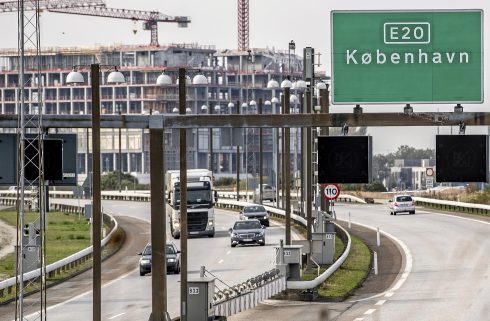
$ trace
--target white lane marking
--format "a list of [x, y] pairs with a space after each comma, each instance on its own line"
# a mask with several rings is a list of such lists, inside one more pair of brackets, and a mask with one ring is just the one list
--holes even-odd
[[[89, 290], [63, 302], [50, 306], [46, 309], [48, 311], [64, 305], [68, 303], [72, 302], [82, 297], [91, 293], [92, 293], [92, 290]], [[139, 270], [139, 268], [137, 268], [115, 279], [110, 281], [107, 283], [103, 284], [101, 288], [107, 287], [108, 286], [123, 279]], [[25, 318], [29, 318], [33, 316], [38, 315], [39, 311], [38, 311], [26, 316], [25, 317]], [[13, 320], [11, 321], [15, 321], [17, 320]]]
[[228, 255], [231, 253], [231, 250], [227, 250], [229, 251], [225, 254]]
[[364, 314], [366, 315], [369, 315], [376, 311], [376, 309], [371, 309], [367, 310]]
[[113, 316], [107, 319], [110, 319], [108, 320], [114, 319], [125, 314], [124, 312]]
[[[393, 235], [382, 230], [380, 230], [380, 233], [385, 236], [392, 239], [394, 241], [399, 244], [402, 249], [404, 253], [406, 262], [405, 264], [405, 268], [402, 274], [398, 280], [397, 280], [396, 284], [386, 291], [382, 293], [363, 299], [350, 301], [351, 302], [359, 302], [373, 299], [374, 298], [385, 295], [390, 292], [394, 292], [400, 288], [406, 280], [411, 272], [413, 264], [413, 258], [410, 250], [406, 244], [402, 241]], [[351, 223], [370, 229], [376, 232], [378, 228], [352, 221]]]
[[380, 306], [384, 304], [387, 300], [380, 300], [374, 305], [379, 306]]
[[427, 213], [438, 215], [444, 216], [452, 218], [458, 219], [475, 222], [484, 224], [489, 225], [490, 225], [490, 222], [483, 221], [476, 219], [469, 218], [463, 217], [458, 216], [454, 215], [445, 214], [433, 212], [429, 212]]
[[220, 264], [224, 262], [224, 260], [222, 259], [218, 261], [218, 264]]
[[393, 292], [389, 292], [385, 294], [385, 297], [391, 297], [395, 294]]
[[363, 318], [357, 318], [352, 321], [362, 321], [365, 319]]

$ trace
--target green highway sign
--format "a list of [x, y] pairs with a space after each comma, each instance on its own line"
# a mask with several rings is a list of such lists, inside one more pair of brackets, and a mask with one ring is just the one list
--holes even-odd
[[435, 11], [331, 11], [332, 90], [332, 104], [412, 103], [483, 103], [483, 12], [479, 10], [437, 10]]

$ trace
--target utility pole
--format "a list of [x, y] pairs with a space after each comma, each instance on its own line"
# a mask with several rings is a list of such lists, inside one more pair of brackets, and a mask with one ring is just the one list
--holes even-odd
[[[180, 321], [187, 321], [187, 299], [188, 253], [187, 241], [188, 237], [187, 216], [187, 171], [186, 129], [181, 127], [180, 132], [180, 201], [181, 234], [181, 287], [180, 291], [181, 297], [181, 314]], [[186, 81], [185, 77], [186, 72], [185, 68], [179, 68], [179, 115], [185, 115], [186, 111]]]
[[[291, 216], [290, 183], [291, 179], [290, 170], [290, 127], [285, 127], [287, 128], [283, 128], [284, 134], [284, 161], [284, 169], [283, 175], [285, 183], [285, 226], [286, 230], [285, 234], [286, 244], [291, 246]], [[286, 87], [284, 90], [284, 107], [283, 114], [290, 114], [290, 88]]]
[[[320, 89], [319, 92], [320, 99], [321, 113], [328, 114], [329, 112], [329, 86], [330, 85], [326, 84], [326, 89]], [[320, 197], [321, 201], [321, 205], [320, 206], [321, 212], [329, 212], [330, 202], [324, 197]], [[320, 135], [323, 136], [329, 136], [329, 127], [327, 126], [325, 127], [320, 127]]]
[[[236, 191], [236, 198], [238, 202], [240, 199], [240, 152], [240, 145], [235, 136], [234, 138], [236, 141], [237, 144], [236, 149], [236, 167], [237, 175], [236, 180], [237, 184]], [[237, 114], [240, 114], [241, 104], [240, 106], [240, 101], [237, 101]], [[243, 134], [243, 130], [242, 128], [242, 132]]]

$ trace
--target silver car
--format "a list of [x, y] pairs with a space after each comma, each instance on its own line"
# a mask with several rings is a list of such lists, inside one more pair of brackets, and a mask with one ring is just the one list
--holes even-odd
[[270, 226], [269, 219], [269, 215], [267, 211], [264, 206], [256, 204], [250, 204], [252, 205], [248, 205], [244, 206], [240, 212], [240, 219], [243, 220], [254, 219], [258, 219], [263, 226], [267, 226], [268, 227]]
[[393, 200], [389, 200], [389, 205], [390, 215], [395, 215], [398, 213], [406, 212], [410, 214], [415, 214], [415, 203], [411, 196], [409, 195], [398, 195], [400, 196], [395, 196]]
[[[276, 193], [275, 188], [267, 184], [262, 184], [262, 200], [265, 201], [265, 200], [274, 201], [276, 200]], [[254, 201], [256, 202], [260, 202], [260, 186], [254, 190]]]

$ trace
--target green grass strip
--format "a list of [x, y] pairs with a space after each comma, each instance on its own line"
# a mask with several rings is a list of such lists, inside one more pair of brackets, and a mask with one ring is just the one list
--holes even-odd
[[344, 298], [351, 294], [362, 282], [368, 275], [370, 268], [371, 254], [366, 244], [356, 237], [351, 235], [351, 240], [352, 240], [350, 253], [346, 260], [337, 271], [318, 288], [318, 292], [321, 297], [329, 299], [335, 299]]
[[[47, 221], [48, 225], [45, 232], [46, 244], [46, 255], [47, 265], [55, 262], [90, 246], [91, 245], [90, 234], [90, 225], [84, 217], [79, 218], [78, 215], [70, 214], [66, 214], [59, 212], [49, 212]], [[14, 276], [15, 268], [15, 256], [13, 253], [8, 255], [0, 260], [0, 280]], [[0, 219], [12, 226], [16, 227], [16, 212], [0, 212]], [[25, 222], [34, 222], [38, 217], [38, 213], [26, 213], [25, 218]]]

